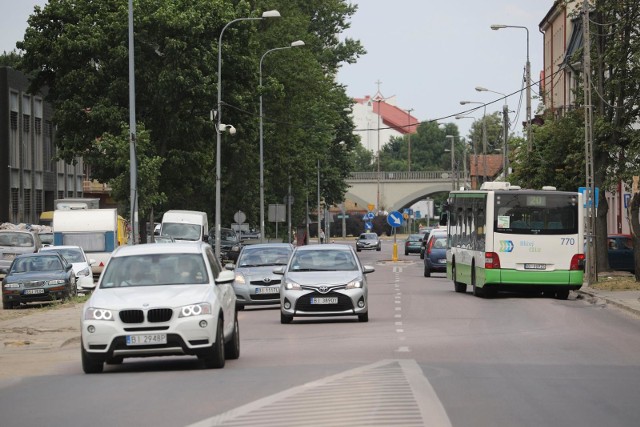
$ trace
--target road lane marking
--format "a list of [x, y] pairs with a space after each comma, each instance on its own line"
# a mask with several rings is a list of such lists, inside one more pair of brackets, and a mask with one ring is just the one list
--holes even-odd
[[452, 427], [451, 423], [442, 404], [430, 383], [414, 359], [390, 359], [363, 366], [282, 391], [188, 426], [189, 427], [207, 427], [224, 426], [247, 427], [272, 426], [289, 427], [304, 425], [309, 426], [352, 425], [420, 427], [426, 426], [439, 427]]

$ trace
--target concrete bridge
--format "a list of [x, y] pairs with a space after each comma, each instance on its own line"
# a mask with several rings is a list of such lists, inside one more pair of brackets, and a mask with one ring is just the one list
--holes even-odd
[[448, 192], [452, 190], [452, 184], [451, 173], [446, 171], [387, 172], [353, 172], [347, 182], [350, 186], [346, 194], [345, 198], [354, 202], [360, 207], [366, 209], [369, 204], [377, 205], [378, 210], [395, 211], [400, 211], [404, 208], [408, 208], [416, 202], [422, 200], [435, 193]]

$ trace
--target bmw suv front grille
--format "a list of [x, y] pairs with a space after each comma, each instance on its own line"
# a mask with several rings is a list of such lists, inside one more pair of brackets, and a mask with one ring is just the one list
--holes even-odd
[[[158, 308], [149, 310], [146, 315], [148, 322], [152, 323], [167, 322], [172, 318], [173, 310], [169, 308]], [[124, 323], [130, 324], [143, 323], [145, 318], [145, 311], [138, 309], [132, 309], [128, 310], [122, 310], [119, 314], [120, 320]]]

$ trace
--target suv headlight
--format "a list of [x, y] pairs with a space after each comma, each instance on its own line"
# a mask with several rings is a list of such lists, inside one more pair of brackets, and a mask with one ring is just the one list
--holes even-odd
[[114, 321], [115, 314], [114, 311], [106, 309], [90, 307], [86, 311], [84, 316], [84, 320], [95, 320]]
[[211, 314], [212, 310], [211, 308], [211, 304], [207, 303], [200, 303], [184, 306], [180, 309], [180, 313], [178, 317], [180, 318], [203, 315]]
[[346, 285], [345, 289], [349, 289], [362, 288], [363, 286], [363, 281], [361, 280], [355, 280], [350, 282]]
[[300, 285], [295, 282], [288, 280], [287, 280], [284, 285], [286, 290], [300, 290], [302, 289]]
[[4, 286], [5, 289], [16, 289], [20, 287], [20, 284], [18, 283], [6, 283]]

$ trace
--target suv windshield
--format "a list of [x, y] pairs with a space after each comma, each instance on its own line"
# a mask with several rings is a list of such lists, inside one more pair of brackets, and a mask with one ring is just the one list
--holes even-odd
[[32, 236], [28, 233], [24, 233], [12, 232], [9, 231], [0, 233], [0, 246], [13, 247], [30, 247], [34, 246], [34, 241]]
[[161, 254], [143, 255], [111, 258], [104, 272], [100, 287], [105, 288], [132, 286], [163, 285], [204, 284], [209, 283], [206, 267], [201, 254], [185, 254], [167, 253]]

